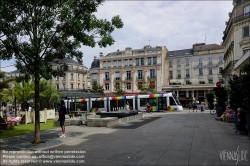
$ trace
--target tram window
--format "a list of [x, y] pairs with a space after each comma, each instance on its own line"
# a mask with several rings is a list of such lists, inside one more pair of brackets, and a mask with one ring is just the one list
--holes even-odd
[[141, 98], [140, 101], [140, 107], [145, 107], [148, 102], [151, 106], [157, 106], [156, 98]]
[[147, 99], [145, 98], [140, 98], [140, 107], [145, 107], [147, 103]]
[[104, 101], [92, 101], [92, 108], [104, 108]]
[[174, 101], [173, 97], [169, 97], [170, 105], [176, 105], [175, 101]]

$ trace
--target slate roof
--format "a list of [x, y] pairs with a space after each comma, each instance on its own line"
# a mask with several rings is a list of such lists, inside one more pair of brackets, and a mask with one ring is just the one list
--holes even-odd
[[[132, 49], [130, 50], [134, 53], [148, 52], [152, 51], [152, 52], [156, 51], [160, 48], [162, 47], [158, 46], [160, 47], [152, 47], [149, 45], [145, 46], [143, 47], [145, 48], [137, 49]], [[118, 56], [123, 54], [127, 51], [125, 50], [121, 50], [123, 51], [118, 51], [109, 53], [105, 56], [117, 55]]]
[[193, 49], [184, 49], [182, 50], [168, 51], [166, 55], [166, 58], [170, 57], [185, 56], [189, 56], [193, 54]]
[[91, 69], [95, 68], [99, 68], [100, 67], [100, 63], [99, 59], [94, 59], [94, 60], [91, 65]]
[[194, 51], [200, 51], [209, 50], [220, 49], [224, 49], [224, 47], [220, 45], [216, 44], [210, 44], [206, 45], [202, 45], [194, 46], [193, 50], [194, 48]]

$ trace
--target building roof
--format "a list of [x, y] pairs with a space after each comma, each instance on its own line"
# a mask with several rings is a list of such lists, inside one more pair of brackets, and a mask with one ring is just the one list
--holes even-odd
[[91, 65], [91, 69], [95, 68], [99, 68], [100, 67], [100, 63], [99, 58], [98, 60], [95, 56], [95, 58]]
[[143, 48], [139, 49], [133, 49], [129, 47], [128, 47], [124, 50], [120, 51], [119, 49], [115, 52], [108, 53], [106, 56], [111, 56], [116, 55], [118, 56], [124, 54], [128, 49], [128, 51], [132, 51], [134, 53], [148, 52], [152, 52], [156, 51], [160, 48], [162, 47], [160, 46], [152, 47], [149, 45], [144, 46]]
[[216, 44], [212, 44], [204, 45], [206, 44], [202, 45], [193, 45], [193, 48], [194, 52], [199, 51], [211, 50], [218, 49], [223, 49], [224, 47], [220, 45]]
[[166, 55], [166, 58], [170, 57], [185, 56], [189, 56], [193, 54], [193, 50], [191, 49], [184, 49], [182, 50], [168, 51]]

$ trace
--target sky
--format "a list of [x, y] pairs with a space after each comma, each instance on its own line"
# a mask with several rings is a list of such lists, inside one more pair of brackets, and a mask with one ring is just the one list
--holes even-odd
[[[126, 47], [130, 47], [133, 49], [138, 49], [142, 48], [146, 45], [151, 45], [152, 47], [159, 46], [166, 46], [169, 51], [185, 49], [191, 48], [193, 44], [197, 43], [216, 44], [221, 44], [224, 30], [226, 26], [225, 23], [229, 18], [227, 14], [233, 10], [232, 0], [217, 1], [213, 0], [207, 1], [173, 1], [154, 1], [134, 1], [106, 1], [98, 7], [96, 15], [98, 19], [104, 19], [111, 20], [113, 16], [119, 15], [124, 24], [123, 28], [115, 30], [112, 34], [115, 42], [112, 46], [108, 46], [105, 48], [100, 48], [98, 45], [93, 48], [84, 46], [79, 49], [83, 52], [83, 62], [86, 67], [90, 68], [95, 55], [98, 59], [101, 51], [105, 55], [111, 52], [115, 52], [119, 49], [120, 51], [125, 50]], [[14, 66], [15, 62], [14, 59], [7, 61], [1, 61], [1, 71], [9, 72], [17, 69]]]

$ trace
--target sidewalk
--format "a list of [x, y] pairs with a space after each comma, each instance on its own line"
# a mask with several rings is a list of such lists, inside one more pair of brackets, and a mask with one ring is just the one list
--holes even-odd
[[[210, 114], [209, 111], [202, 112], [190, 112], [185, 110], [182, 112], [173, 112], [145, 114], [143, 118], [126, 124], [111, 128], [103, 128], [80, 126], [66, 126], [66, 138], [58, 138], [61, 133], [60, 129], [55, 129], [48, 131], [41, 132], [41, 140], [46, 139], [58, 140], [63, 141], [61, 145], [51, 148], [45, 147], [27, 150], [41, 150], [46, 151], [51, 155], [48, 150], [56, 152], [63, 151], [61, 152], [72, 151], [68, 154], [79, 152], [83, 158], [78, 158], [78, 162], [86, 162], [80, 165], [237, 165], [249, 165], [249, 138], [244, 135], [234, 135], [234, 125], [214, 120], [215, 116]], [[17, 148], [9, 145], [15, 141], [28, 140], [33, 141], [33, 134], [28, 135], [6, 139], [2, 139], [0, 149], [3, 150], [21, 150]], [[237, 151], [246, 154], [242, 156], [237, 155], [238, 161], [228, 157], [228, 153]], [[1, 158], [1, 164], [3, 164]]]

